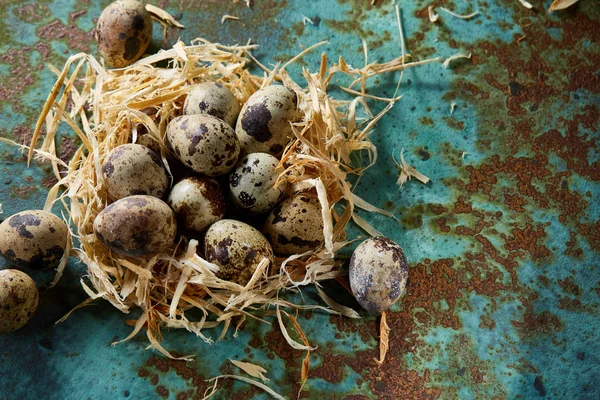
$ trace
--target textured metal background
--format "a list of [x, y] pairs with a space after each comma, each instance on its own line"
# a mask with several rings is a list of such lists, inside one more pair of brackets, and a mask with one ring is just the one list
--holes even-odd
[[[379, 125], [373, 137], [381, 150], [378, 165], [361, 180], [357, 193], [400, 216], [402, 224], [373, 215], [363, 215], [405, 248], [410, 264], [410, 281], [404, 301], [387, 317], [392, 330], [388, 357], [384, 366], [377, 366], [377, 320], [365, 314], [361, 322], [309, 312], [299, 318], [318, 350], [313, 353], [310, 379], [300, 397], [328, 399], [489, 398], [600, 398], [599, 283], [600, 235], [600, 158], [598, 147], [600, 112], [600, 2], [584, 0], [570, 10], [550, 15], [545, 11], [551, 0], [531, 1], [536, 9], [528, 11], [516, 1], [438, 1], [434, 2], [464, 14], [478, 9], [480, 16], [464, 22], [442, 13], [436, 25], [427, 20], [428, 1], [402, 1], [407, 50], [417, 59], [472, 51], [472, 61], [456, 61], [449, 70], [433, 64], [405, 73], [402, 100]], [[0, 399], [198, 398], [206, 388], [204, 379], [233, 370], [227, 358], [245, 359], [265, 366], [273, 388], [293, 399], [299, 387], [302, 352], [291, 350], [276, 327], [248, 323], [240, 334], [210, 346], [187, 332], [166, 332], [164, 346], [181, 354], [197, 353], [197, 361], [186, 363], [167, 360], [145, 348], [145, 336], [112, 348], [109, 343], [130, 333], [124, 321], [131, 318], [102, 303], [78, 311], [57, 327], [52, 324], [86, 296], [77, 284], [83, 268], [73, 262], [58, 287], [41, 291], [41, 305], [33, 321], [16, 333], [0, 336]], [[161, 1], [157, 3], [179, 17], [187, 29], [170, 31], [166, 41], [155, 24], [153, 51], [171, 45], [180, 36], [187, 41], [199, 35], [227, 44], [245, 43], [249, 37], [262, 46], [256, 55], [265, 63], [285, 60], [307, 46], [325, 39], [331, 43], [324, 48], [333, 60], [342, 53], [353, 66], [363, 64], [361, 37], [367, 41], [371, 59], [388, 60], [400, 52], [392, 1], [347, 1], [255, 1], [252, 10], [230, 1]], [[38, 112], [55, 79], [44, 64], [62, 65], [69, 54], [82, 51], [96, 52], [91, 30], [106, 1], [42, 0], [35, 2], [4, 0], [0, 4], [0, 135], [24, 142], [30, 137]], [[26, 208], [42, 208], [46, 189], [54, 183], [46, 164], [26, 169], [19, 150], [0, 144], [0, 199], [6, 216]], [[433, 179], [427, 186], [411, 181], [400, 190], [394, 184], [398, 171], [391, 159], [392, 150], [404, 147], [407, 160]], [[264, 394], [242, 383], [223, 382], [218, 398], [262, 398]], [[397, 75], [372, 80], [375, 93], [392, 94]], [[331, 285], [326, 291], [346, 304], [357, 306], [337, 285]], [[60, 142], [61, 153], [67, 159], [78, 143], [66, 136]], [[301, 66], [317, 69], [318, 52], [306, 58]], [[242, 20], [219, 23], [223, 13], [239, 16]], [[302, 24], [303, 16], [320, 18], [318, 26]], [[51, 281], [50, 273], [33, 275], [39, 283]], [[450, 115], [451, 102], [458, 105]]]

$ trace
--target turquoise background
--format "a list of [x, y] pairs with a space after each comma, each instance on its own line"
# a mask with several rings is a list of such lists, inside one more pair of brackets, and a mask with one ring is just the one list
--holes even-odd
[[[367, 200], [396, 214], [402, 223], [377, 215], [360, 214], [405, 249], [411, 267], [407, 295], [387, 317], [392, 331], [386, 364], [377, 367], [378, 319], [363, 313], [359, 321], [313, 312], [301, 313], [300, 322], [317, 350], [312, 353], [310, 375], [301, 398], [464, 399], [599, 398], [599, 231], [600, 155], [598, 148], [600, 109], [600, 8], [597, 0], [584, 0], [567, 11], [547, 14], [550, 1], [532, 1], [536, 9], [526, 10], [518, 1], [457, 1], [436, 1], [437, 24], [428, 22], [426, 1], [400, 1], [407, 50], [415, 60], [450, 56], [458, 52], [472, 53], [472, 60], [455, 60], [447, 70], [435, 63], [406, 71], [401, 89], [403, 97], [380, 123], [372, 137], [379, 150], [379, 163], [362, 178], [355, 191]], [[268, 369], [269, 386], [289, 398], [297, 397], [303, 353], [288, 348], [276, 326], [247, 323], [236, 338], [231, 332], [223, 341], [209, 345], [187, 332], [165, 331], [164, 347], [180, 354], [196, 354], [195, 362], [169, 361], [147, 347], [144, 335], [112, 348], [109, 344], [131, 332], [125, 321], [137, 316], [121, 314], [103, 301], [75, 312], [64, 324], [53, 323], [86, 297], [78, 282], [85, 269], [73, 260], [57, 288], [42, 288], [53, 277], [50, 272], [31, 274], [41, 286], [41, 304], [35, 317], [24, 329], [0, 337], [0, 399], [201, 398], [210, 377], [235, 371], [227, 358], [254, 362]], [[388, 61], [401, 53], [392, 1], [303, 1], [255, 1], [252, 9], [229, 1], [180, 1], [158, 2], [186, 26], [185, 30], [169, 29], [166, 40], [156, 23], [151, 51], [169, 47], [180, 37], [186, 42], [198, 36], [228, 44], [258, 42], [257, 58], [267, 65], [290, 58], [304, 48], [324, 39], [330, 42], [321, 48], [334, 61], [341, 54], [355, 67], [364, 64], [361, 39], [367, 41], [370, 60]], [[0, 3], [0, 136], [26, 143], [55, 77], [44, 64], [60, 67], [70, 54], [82, 51], [97, 53], [91, 30], [106, 2], [68, 0], [25, 2], [10, 0]], [[47, 164], [27, 168], [19, 149], [0, 143], [0, 199], [5, 217], [26, 208], [41, 208], [52, 181]], [[404, 147], [406, 160], [433, 180], [427, 186], [411, 180], [400, 189], [394, 184], [399, 172], [391, 157]], [[265, 398], [264, 393], [241, 382], [223, 381], [216, 398]], [[372, 94], [392, 96], [398, 76], [393, 74], [369, 80]], [[300, 67], [317, 70], [321, 51], [315, 51], [290, 70], [300, 83]], [[324, 287], [331, 297], [358, 309], [357, 304], [334, 282]], [[64, 125], [59, 147], [66, 158], [77, 144]], [[458, 20], [440, 11], [439, 4], [459, 13], [480, 12], [470, 20]], [[303, 16], [320, 18], [319, 25], [302, 24]], [[219, 22], [223, 13], [238, 16], [240, 21]], [[313, 290], [305, 291], [306, 302], [318, 302]]]

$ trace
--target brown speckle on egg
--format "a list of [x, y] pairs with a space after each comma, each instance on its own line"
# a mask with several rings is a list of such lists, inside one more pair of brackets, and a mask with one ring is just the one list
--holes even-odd
[[225, 214], [225, 206], [226, 202], [219, 183], [213, 179], [205, 178], [191, 177], [182, 180], [173, 186], [168, 198], [168, 203], [174, 211], [178, 219], [180, 228], [184, 228], [191, 231], [201, 232], [211, 224], [223, 218]]
[[285, 182], [276, 187], [274, 186], [280, 172], [277, 168], [279, 160], [270, 154], [264, 153], [252, 153], [243, 158], [229, 176], [229, 186], [232, 197], [237, 207], [250, 212], [254, 214], [266, 212], [273, 208], [283, 197], [287, 186]]
[[275, 252], [285, 255], [289, 255], [301, 253], [314, 249], [323, 243], [324, 239], [323, 230], [323, 223], [320, 203], [316, 197], [308, 194], [299, 194], [285, 200], [274, 208], [267, 219], [265, 223], [263, 231], [271, 243]]
[[188, 94], [183, 107], [183, 111], [185, 115], [202, 114], [208, 114], [223, 120], [232, 127], [235, 125], [240, 109], [239, 103], [231, 91], [221, 84], [214, 82], [204, 82], [194, 86]]
[[94, 222], [94, 231], [97, 237], [102, 243], [115, 252], [131, 256], [141, 256], [171, 250], [177, 230], [175, 215], [169, 206], [160, 199], [145, 195], [137, 195], [124, 198], [112, 203], [100, 212]]
[[159, 156], [153, 151], [147, 147], [137, 144], [125, 144], [115, 148], [109, 152], [104, 160], [102, 167], [104, 182], [109, 195], [112, 199], [116, 200], [133, 195], [150, 195], [155, 197], [162, 198], [168, 190], [169, 182], [166, 171]]
[[222, 120], [207, 114], [196, 114], [180, 116], [171, 121], [167, 127], [167, 138], [174, 152], [181, 161], [195, 171], [211, 177], [227, 174], [237, 161], [240, 150], [239, 142], [232, 128]]
[[68, 230], [66, 225], [60, 218], [49, 212], [38, 210], [28, 210], [13, 215], [0, 224], [0, 253], [8, 262], [25, 268], [36, 269], [53, 268], [57, 266], [63, 256], [68, 241]]
[[383, 237], [375, 237], [366, 240], [358, 246], [351, 257], [349, 270], [350, 286], [355, 297], [361, 306], [369, 312], [379, 312], [386, 311], [401, 297], [405, 290], [408, 277], [408, 269], [406, 257], [401, 247], [390, 239]]
[[247, 224], [239, 221], [224, 219], [212, 224], [205, 234], [204, 249], [207, 260], [218, 265], [221, 269], [216, 275], [222, 279], [244, 285], [249, 281], [261, 260], [265, 258], [273, 260], [273, 251], [268, 241], [258, 230]]
[[294, 137], [290, 123], [296, 121], [299, 116], [297, 105], [297, 94], [292, 90], [282, 85], [271, 85], [259, 90], [252, 95], [243, 106], [236, 126], [236, 134], [245, 153], [263, 152], [278, 155], [282, 152], [289, 141]]

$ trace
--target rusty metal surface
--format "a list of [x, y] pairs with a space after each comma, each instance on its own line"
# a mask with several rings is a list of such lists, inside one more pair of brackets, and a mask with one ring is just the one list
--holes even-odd
[[[428, 22], [427, 7], [432, 1], [401, 2], [407, 49], [416, 59], [472, 52], [471, 61], [455, 61], [448, 70], [433, 64], [405, 73], [401, 99], [372, 136], [380, 150], [378, 165], [361, 179], [357, 192], [366, 199], [397, 214], [402, 224], [374, 215], [363, 215], [407, 251], [410, 279], [406, 296], [387, 318], [392, 329], [386, 364], [377, 366], [378, 319], [365, 313], [359, 322], [309, 311], [299, 317], [308, 337], [319, 348], [313, 353], [309, 380], [300, 398], [396, 399], [511, 398], [600, 398], [599, 336], [600, 184], [600, 29], [600, 6], [596, 0], [584, 0], [565, 12], [547, 14], [548, 1], [535, 2], [535, 10], [526, 9], [517, 1], [443, 1], [435, 2], [459, 13], [480, 12], [475, 18], [461, 21], [441, 12], [438, 24]], [[292, 399], [298, 391], [303, 353], [289, 348], [276, 326], [248, 323], [240, 333], [209, 346], [188, 332], [166, 332], [164, 345], [181, 354], [197, 354], [196, 362], [171, 361], [145, 349], [145, 336], [111, 348], [109, 343], [128, 334], [127, 317], [103, 303], [78, 311], [60, 326], [52, 324], [86, 296], [78, 285], [83, 268], [73, 262], [57, 288], [41, 290], [41, 305], [34, 320], [20, 331], [0, 337], [0, 398], [94, 399], [115, 398], [202, 398], [209, 377], [234, 371], [227, 358], [251, 361], [266, 367], [272, 388]], [[245, 43], [249, 37], [261, 45], [256, 57], [266, 63], [286, 60], [304, 48], [325, 38], [331, 60], [342, 54], [355, 66], [363, 63], [361, 39], [366, 39], [371, 60], [388, 60], [400, 53], [392, 2], [344, 1], [255, 1], [252, 10], [230, 1], [180, 1], [158, 2], [186, 25], [186, 30], [170, 29], [165, 40], [156, 24], [151, 51], [174, 44], [179, 35], [187, 41], [199, 35], [223, 43]], [[70, 53], [96, 50], [91, 30], [105, 2], [63, 0], [30, 2], [8, 0], [0, 3], [0, 135], [27, 143], [42, 103], [55, 80], [45, 63], [61, 66]], [[24, 159], [17, 149], [0, 143], [0, 199], [6, 216], [26, 208], [42, 208], [46, 189], [55, 183], [46, 164], [25, 169]], [[404, 147], [406, 160], [433, 179], [427, 186], [410, 181], [400, 190], [395, 185], [398, 171], [390, 156]], [[265, 394], [244, 384], [223, 380], [219, 398], [262, 398]], [[373, 93], [392, 95], [398, 75], [372, 80]], [[358, 308], [357, 304], [335, 283], [325, 290], [340, 302]], [[69, 158], [78, 143], [66, 135], [59, 142], [62, 157]], [[296, 67], [317, 68], [318, 51]], [[222, 14], [238, 15], [241, 20], [220, 24]], [[51, 273], [34, 275], [37, 283], [50, 282]], [[307, 301], [317, 301], [313, 291], [306, 292]], [[303, 24], [304, 15], [319, 24]]]

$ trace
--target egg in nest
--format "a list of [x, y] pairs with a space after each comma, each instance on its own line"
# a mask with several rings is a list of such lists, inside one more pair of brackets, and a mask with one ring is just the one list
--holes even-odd
[[229, 186], [233, 201], [238, 208], [254, 214], [266, 212], [270, 210], [283, 198], [287, 185], [286, 180], [276, 187], [274, 186], [281, 171], [277, 168], [279, 164], [279, 160], [270, 154], [264, 153], [252, 153], [243, 158], [229, 176]]
[[233, 129], [222, 120], [207, 114], [183, 115], [174, 119], [168, 124], [166, 132], [168, 141], [175, 154], [182, 163], [196, 172], [212, 177], [227, 174], [236, 164], [240, 151], [240, 145]]
[[310, 250], [313, 250], [324, 242], [323, 226], [323, 222], [320, 203], [316, 197], [308, 194], [298, 194], [285, 200], [274, 208], [266, 220], [263, 231], [271, 243], [275, 252], [284, 255], [289, 255], [303, 253]]
[[211, 225], [205, 234], [204, 249], [207, 260], [218, 265], [221, 270], [216, 274], [220, 278], [244, 285], [249, 281], [263, 257], [273, 261], [273, 251], [268, 241], [260, 232], [250, 225], [239, 221], [228, 219], [223, 219]]

